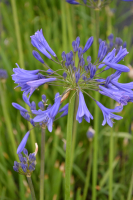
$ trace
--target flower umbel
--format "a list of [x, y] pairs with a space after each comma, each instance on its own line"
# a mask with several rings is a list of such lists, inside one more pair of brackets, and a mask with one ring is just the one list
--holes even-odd
[[[51, 78], [56, 75], [57, 79], [55, 85], [64, 87], [65, 90], [62, 96], [63, 102], [69, 95], [69, 91], [73, 90], [78, 93], [79, 97], [79, 105], [76, 118], [81, 124], [83, 118], [88, 122], [90, 122], [90, 119], [93, 119], [93, 117], [90, 113], [86, 105], [84, 98], [83, 93], [87, 94], [90, 97], [97, 103], [95, 99], [89, 94], [89, 90], [93, 92], [94, 91], [100, 92], [102, 94], [108, 96], [113, 99], [114, 99], [121, 104], [121, 110], [126, 103], [132, 100], [132, 87], [133, 83], [123, 84], [119, 83], [118, 80], [122, 72], [129, 72], [129, 69], [126, 65], [118, 64], [128, 53], [126, 49], [126, 45], [122, 41], [120, 38], [116, 38], [116, 42], [112, 44], [117, 48], [109, 49], [107, 46], [106, 42], [102, 41], [100, 42], [97, 60], [93, 63], [90, 56], [87, 57], [87, 63], [85, 62], [84, 57], [84, 53], [86, 53], [93, 43], [93, 37], [90, 37], [85, 44], [84, 48], [80, 47], [80, 37], [77, 37], [75, 41], [72, 42], [73, 51], [66, 53], [63, 51], [61, 56], [63, 60], [60, 62], [56, 62], [63, 68], [57, 70], [64, 70], [61, 77], [57, 72], [52, 70], [50, 76]], [[42, 112], [40, 111], [33, 111], [38, 115], [33, 119], [39, 122], [45, 118], [45, 114], [49, 115], [50, 108], [47, 110]], [[110, 76], [105, 79], [98, 76], [98, 75], [111, 68], [117, 71]], [[43, 43], [43, 48], [51, 53], [54, 56], [53, 50], [48, 51], [47, 45], [49, 43]], [[68, 103], [67, 106], [61, 109], [66, 115], [68, 111]], [[109, 35], [109, 41], [113, 41], [113, 35]], [[42, 38], [42, 30], [36, 32], [35, 35], [41, 34]], [[69, 3], [76, 4], [76, 1], [69, 1]], [[112, 123], [108, 123], [107, 119], [107, 123], [112, 127]], [[87, 5], [87, 0], [83, 2]], [[103, 107], [99, 106], [101, 109], [103, 111]], [[112, 110], [114, 113], [117, 109]], [[103, 0], [102, 3], [106, 3]], [[103, 112], [104, 116], [105, 116], [105, 112]], [[114, 115], [114, 119], [117, 119]], [[52, 125], [52, 119], [50, 123]], [[38, 48], [39, 52], [41, 50]], [[54, 57], [58, 60], [56, 56]], [[123, 43], [123, 47], [121, 46]]]
[[[59, 60], [54, 52], [48, 44], [46, 40], [43, 35], [42, 30], [36, 32], [34, 36], [31, 36], [32, 44], [42, 53], [48, 58], [48, 52], [50, 53], [49, 59], [57, 64], [58, 64], [59, 68], [55, 71], [48, 66], [45, 62], [42, 62], [42, 58], [39, 57], [39, 52], [35, 53], [34, 57], [42, 63], [47, 70], [24, 70], [18, 67], [14, 69], [13, 80], [20, 86], [22, 91], [24, 91], [23, 95], [23, 99], [30, 108], [31, 112], [30, 113], [24, 108], [17, 103], [13, 103], [13, 105], [16, 109], [20, 110], [20, 114], [34, 126], [38, 125], [44, 128], [47, 127], [50, 132], [52, 131], [53, 123], [57, 114], [60, 112], [64, 113], [59, 117], [62, 117], [68, 114], [68, 109], [69, 105], [68, 103], [60, 109], [62, 102], [66, 100], [73, 89], [73, 97], [77, 93], [79, 97], [79, 104], [76, 119], [80, 124], [84, 118], [88, 122], [88, 124], [93, 117], [87, 107], [86, 103], [84, 99], [84, 94], [93, 99], [102, 111], [103, 112], [104, 120], [102, 124], [108, 123], [109, 126], [113, 127], [113, 119], [119, 120], [123, 118], [112, 113], [122, 111], [124, 105], [126, 105], [129, 101], [133, 102], [133, 82], [129, 83], [119, 83], [118, 80], [122, 73], [123, 72], [128, 72], [130, 71], [128, 67], [122, 64], [118, 64], [128, 53], [124, 45], [120, 46], [122, 44], [120, 40], [117, 39], [119, 44], [119, 49], [114, 48], [109, 51], [107, 44], [103, 41], [100, 42], [97, 60], [93, 62], [89, 54], [86, 60], [83, 58], [85, 53], [89, 52], [89, 48], [93, 45], [93, 37], [89, 38], [83, 48], [80, 45], [80, 37], [77, 37], [75, 41], [72, 42], [73, 51], [66, 53], [63, 51], [61, 55], [63, 60], [59, 61]], [[41, 85], [45, 84], [45, 83], [59, 87], [63, 87], [64, 91], [62, 95], [56, 92], [53, 105], [47, 105], [46, 97], [44, 94], [42, 97], [42, 101], [38, 103], [39, 108], [37, 111], [35, 102], [30, 102], [27, 93], [30, 97], [35, 89]], [[120, 106], [113, 109], [109, 109], [93, 98], [94, 91], [98, 92], [105, 96], [112, 98], [120, 104]], [[30, 132], [28, 131], [19, 145], [17, 153], [21, 153], [26, 144], [28, 137]], [[105, 71], [110, 69], [111, 67], [115, 72], [109, 76], [105, 78], [101, 76]], [[113, 40], [113, 35], [110, 35], [110, 40]]]
[[30, 153], [28, 156], [28, 152], [27, 149], [24, 148], [23, 151], [24, 156], [20, 153], [18, 154], [20, 162], [19, 164], [17, 161], [14, 161], [14, 164], [13, 169], [17, 172], [22, 175], [31, 176], [32, 172], [35, 170], [36, 160], [36, 156], [38, 149], [38, 145], [36, 145], [36, 148], [34, 153]]

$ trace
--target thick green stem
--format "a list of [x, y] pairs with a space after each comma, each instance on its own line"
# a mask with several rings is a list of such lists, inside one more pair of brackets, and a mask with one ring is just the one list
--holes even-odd
[[[99, 109], [97, 105], [95, 105], [94, 121], [95, 137], [94, 135], [93, 149], [94, 153], [93, 158], [93, 166], [92, 183], [92, 200], [96, 200], [96, 193], [97, 177], [97, 168], [98, 152], [98, 140], [99, 124]], [[95, 38], [93, 46], [93, 56], [94, 62], [97, 58], [98, 45], [97, 47], [99, 36], [99, 11], [97, 11], [91, 10], [92, 24], [92, 34], [94, 37]], [[98, 102], [99, 100], [99, 93], [97, 92], [95, 92], [95, 98]]]
[[[112, 192], [113, 182], [113, 151], [114, 147], [113, 142], [113, 128], [111, 128], [110, 133], [110, 139], [109, 154], [109, 200], [112, 200], [113, 199], [113, 195], [112, 197], [113, 194]], [[113, 99], [110, 99], [111, 108], [113, 109]], [[113, 74], [113, 69], [112, 72]]]
[[111, 128], [110, 135], [110, 145], [109, 150], [110, 148], [109, 155], [109, 200], [112, 200], [112, 193], [113, 179], [113, 165], [112, 167], [113, 163], [113, 147], [114, 149], [113, 144], [113, 128]]
[[83, 199], [81, 200], [86, 200], [88, 188], [89, 188], [89, 184], [91, 171], [92, 159], [92, 142], [90, 142], [89, 153], [89, 159], [88, 163], [87, 172], [85, 183], [83, 194]]
[[72, 145], [71, 160], [71, 172], [72, 174], [72, 170], [74, 159], [74, 154], [75, 148], [76, 138], [77, 126], [77, 122], [76, 117], [78, 106], [79, 99], [77, 93], [76, 95], [75, 104], [74, 111], [74, 115], [73, 126], [73, 130]]
[[45, 130], [46, 129], [42, 128], [41, 139], [41, 162], [40, 177], [40, 200], [44, 200], [44, 168], [45, 160], [44, 156], [45, 156], [44, 152], [45, 150]]
[[65, 200], [70, 200], [70, 181], [71, 165], [71, 149], [72, 139], [73, 123], [74, 107], [75, 100], [74, 91], [72, 91], [70, 92], [69, 101], [68, 117], [67, 120], [67, 136], [66, 140], [67, 138], [66, 145], [66, 152], [65, 169]]
[[32, 200], [36, 200], [35, 194], [32, 182], [31, 177], [27, 177], [28, 183], [30, 188], [32, 199]]

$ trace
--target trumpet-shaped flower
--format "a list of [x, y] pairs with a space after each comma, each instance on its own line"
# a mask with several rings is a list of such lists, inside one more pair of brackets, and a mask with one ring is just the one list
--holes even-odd
[[121, 112], [123, 108], [123, 106], [118, 106], [113, 109], [109, 109], [102, 105], [100, 102], [96, 101], [97, 104], [101, 110], [103, 114], [104, 118], [102, 125], [104, 126], [107, 122], [109, 126], [112, 127], [113, 126], [113, 122], [112, 119], [114, 119], [118, 120], [122, 119], [122, 117], [117, 115], [113, 114], [113, 112]]
[[21, 91], [24, 91], [24, 94], [27, 95], [29, 94], [29, 98], [32, 94], [36, 89], [38, 87], [41, 85], [45, 84], [45, 83], [54, 81], [57, 79], [55, 78], [46, 78], [41, 74], [39, 74], [39, 70], [26, 70], [22, 69], [17, 65], [19, 64], [16, 64], [18, 68], [14, 68], [13, 70], [14, 74], [13, 73], [12, 78], [16, 84], [18, 84], [17, 88], [18, 87], [21, 87]]
[[57, 114], [60, 106], [61, 98], [58, 92], [55, 96], [55, 103], [50, 108], [46, 108], [48, 109], [44, 111], [39, 110], [37, 111], [38, 110], [33, 110], [32, 113], [35, 114], [36, 114], [36, 117], [32, 120], [35, 122], [41, 122], [45, 124], [48, 128], [49, 132], [52, 132], [53, 120], [54, 122], [55, 117]]
[[83, 118], [89, 123], [91, 118], [92, 120], [93, 118], [93, 117], [89, 111], [87, 107], [85, 102], [84, 97], [81, 91], [79, 93], [79, 104], [77, 113], [76, 118], [76, 119], [80, 124], [82, 122]]
[[51, 59], [51, 55], [54, 55], [52, 56], [57, 57], [55, 53], [50, 47], [43, 35], [42, 28], [39, 32], [39, 30], [34, 34], [36, 35], [31, 36], [31, 42], [34, 47], [35, 47], [42, 53], [47, 57], [50, 59]]

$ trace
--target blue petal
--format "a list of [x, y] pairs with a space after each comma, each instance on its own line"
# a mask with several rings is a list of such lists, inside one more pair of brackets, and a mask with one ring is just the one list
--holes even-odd
[[25, 112], [29, 112], [27, 110], [18, 104], [16, 103], [12, 103], [13, 107], [14, 107], [19, 110]]
[[22, 152], [25, 146], [30, 133], [29, 131], [28, 131], [23, 138], [20, 144], [17, 149], [17, 154], [18, 154]]
[[47, 83], [48, 82], [56, 81], [56, 78], [49, 78], [45, 79], [41, 79], [27, 82], [27, 86], [28, 85], [33, 88], [36, 88], [43, 84]]
[[119, 64], [113, 63], [108, 62], [104, 61], [105, 64], [110, 67], [119, 71], [124, 72], [129, 72], [130, 70], [127, 66]]

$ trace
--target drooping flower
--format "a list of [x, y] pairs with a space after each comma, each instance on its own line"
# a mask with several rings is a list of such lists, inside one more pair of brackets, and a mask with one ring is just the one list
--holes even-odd
[[47, 126], [50, 133], [51, 131], [52, 133], [53, 120], [54, 122], [55, 116], [57, 115], [60, 105], [61, 101], [61, 97], [58, 92], [55, 96], [55, 103], [50, 108], [46, 108], [48, 109], [44, 111], [39, 110], [37, 111], [38, 110], [33, 110], [32, 113], [37, 115], [36, 116], [33, 120], [35, 122], [42, 122], [44, 126]]
[[109, 109], [102, 105], [100, 102], [96, 101], [97, 104], [101, 110], [103, 114], [104, 118], [102, 125], [104, 126], [106, 123], [111, 127], [113, 126], [113, 123], [112, 119], [114, 119], [118, 120], [122, 119], [122, 117], [117, 115], [113, 114], [113, 112], [118, 112], [122, 111], [123, 107], [122, 106], [118, 106], [113, 109]]
[[77, 113], [76, 117], [76, 121], [77, 119], [79, 123], [81, 123], [83, 119], [83, 118], [89, 123], [90, 123], [90, 119], [93, 119], [93, 117], [89, 111], [87, 107], [85, 102], [84, 97], [81, 91], [79, 93], [79, 104]]

